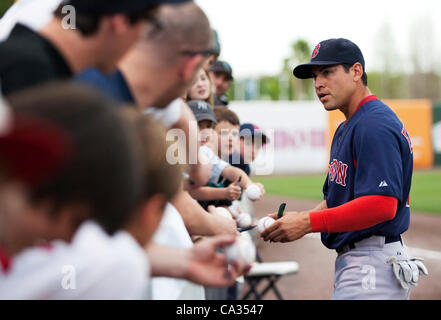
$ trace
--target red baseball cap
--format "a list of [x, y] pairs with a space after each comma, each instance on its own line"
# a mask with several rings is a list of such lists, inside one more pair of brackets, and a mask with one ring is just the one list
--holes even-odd
[[69, 160], [72, 149], [71, 140], [66, 132], [58, 126], [44, 119], [40, 119], [33, 115], [24, 114], [20, 114], [10, 109], [4, 113], [5, 106], [0, 107], [3, 121], [5, 114], [8, 119], [6, 125], [2, 126], [0, 134], [0, 171], [2, 175], [8, 179], [16, 179], [32, 185], [40, 183], [54, 174]]

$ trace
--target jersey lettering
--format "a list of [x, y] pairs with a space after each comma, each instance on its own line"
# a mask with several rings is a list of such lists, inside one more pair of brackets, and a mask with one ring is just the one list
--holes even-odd
[[329, 166], [329, 179], [330, 181], [334, 181], [337, 173], [337, 168], [338, 164], [337, 160], [334, 159]]
[[344, 188], [346, 185], [346, 177], [348, 165], [345, 164], [341, 162], [339, 162], [338, 171], [337, 176], [336, 183], [342, 185]]
[[332, 183], [335, 180], [336, 183], [344, 187], [346, 187], [346, 181], [347, 171], [348, 165], [339, 161], [335, 159], [334, 159], [329, 166], [329, 179]]

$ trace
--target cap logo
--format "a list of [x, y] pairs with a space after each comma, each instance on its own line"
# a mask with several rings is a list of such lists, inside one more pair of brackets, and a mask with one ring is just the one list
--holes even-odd
[[205, 103], [201, 101], [199, 101], [198, 104], [198, 109], [207, 110], [208, 110], [208, 105]]
[[311, 60], [312, 59], [314, 59], [318, 54], [321, 46], [319, 43], [315, 48], [312, 54]]

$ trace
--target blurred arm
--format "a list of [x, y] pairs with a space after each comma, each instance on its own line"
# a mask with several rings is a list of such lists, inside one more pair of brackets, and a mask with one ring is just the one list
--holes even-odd
[[237, 226], [235, 221], [216, 214], [212, 214], [206, 211], [190, 196], [188, 192], [182, 190], [172, 202], [182, 217], [185, 225], [190, 235], [196, 235], [207, 236], [224, 234], [237, 235]]

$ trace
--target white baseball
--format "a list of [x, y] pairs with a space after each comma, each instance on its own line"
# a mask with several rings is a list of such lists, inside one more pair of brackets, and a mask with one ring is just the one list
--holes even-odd
[[239, 237], [235, 243], [226, 248], [226, 256], [228, 263], [232, 264], [236, 261], [239, 261], [240, 267], [244, 267], [251, 264], [255, 261], [256, 251], [254, 244], [248, 239], [243, 237]]
[[225, 208], [221, 207], [216, 207], [216, 213], [224, 217], [229, 218], [231, 219], [232, 217], [231, 213]]
[[259, 199], [261, 196], [261, 191], [259, 187], [255, 184], [251, 184], [246, 190], [246, 194], [249, 199], [253, 201]]
[[265, 229], [274, 223], [276, 221], [273, 218], [269, 217], [263, 217], [265, 218], [261, 218], [258, 222], [257, 228], [259, 233], [262, 233], [264, 229]]
[[244, 228], [250, 226], [252, 223], [252, 217], [247, 213], [241, 213], [237, 216], [236, 220], [239, 227]]
[[232, 216], [232, 217], [236, 219], [239, 214], [238, 205], [236, 205], [233, 203], [229, 208], [230, 212]]

